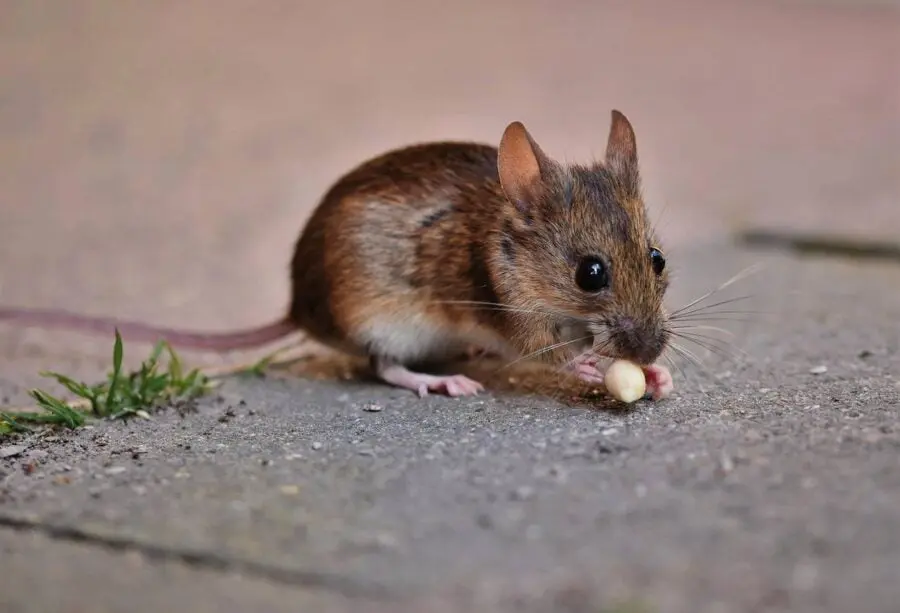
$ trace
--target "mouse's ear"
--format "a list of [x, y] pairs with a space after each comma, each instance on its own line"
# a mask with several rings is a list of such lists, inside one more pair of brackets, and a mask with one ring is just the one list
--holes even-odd
[[542, 177], [541, 168], [542, 164], [546, 165], [547, 158], [521, 122], [516, 121], [508, 125], [504, 132], [499, 146], [498, 163], [498, 170], [501, 186], [508, 199], [520, 209], [524, 209], [529, 206]]
[[637, 179], [638, 173], [638, 160], [635, 133], [628, 119], [620, 111], [612, 110], [612, 120], [607, 144], [605, 164], [608, 169], [627, 183]]

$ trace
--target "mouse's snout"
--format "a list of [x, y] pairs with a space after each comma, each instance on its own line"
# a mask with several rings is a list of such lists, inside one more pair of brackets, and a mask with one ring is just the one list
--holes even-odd
[[668, 335], [663, 326], [653, 321], [643, 321], [627, 316], [623, 316], [615, 319], [609, 327], [610, 338], [614, 349], [619, 358], [630, 360], [647, 366], [657, 360], [665, 348], [668, 340]]

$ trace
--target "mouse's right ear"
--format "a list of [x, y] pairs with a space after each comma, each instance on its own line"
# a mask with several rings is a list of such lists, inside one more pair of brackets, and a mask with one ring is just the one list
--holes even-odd
[[521, 210], [529, 208], [541, 181], [541, 166], [546, 164], [547, 158], [521, 122], [516, 121], [508, 125], [504, 132], [499, 146], [498, 163], [498, 170], [501, 186], [508, 199]]

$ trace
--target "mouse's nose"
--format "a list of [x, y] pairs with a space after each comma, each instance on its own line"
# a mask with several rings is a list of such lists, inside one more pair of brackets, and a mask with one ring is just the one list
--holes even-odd
[[640, 364], [648, 365], [658, 359], [665, 347], [667, 340], [667, 335], [663, 328], [657, 323], [640, 321], [628, 316], [623, 316], [616, 319], [610, 331], [611, 340], [620, 358], [630, 360]]

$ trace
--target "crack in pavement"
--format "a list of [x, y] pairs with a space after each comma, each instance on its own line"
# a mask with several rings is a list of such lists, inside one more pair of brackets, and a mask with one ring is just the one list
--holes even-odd
[[795, 232], [786, 232], [764, 229], [745, 230], [737, 235], [738, 242], [746, 246], [769, 249], [780, 249], [802, 254], [839, 257], [850, 259], [889, 260], [900, 262], [900, 243], [859, 239], [831, 234], [806, 234]]
[[364, 583], [339, 575], [315, 571], [290, 569], [242, 559], [226, 557], [209, 551], [169, 548], [123, 537], [98, 535], [71, 525], [56, 525], [26, 518], [0, 514], [0, 528], [23, 532], [27, 531], [43, 533], [53, 539], [105, 548], [115, 551], [136, 551], [154, 561], [176, 561], [194, 567], [222, 572], [239, 572], [246, 575], [297, 587], [311, 588], [328, 591], [347, 597], [392, 601], [397, 599], [397, 595], [381, 585]]

